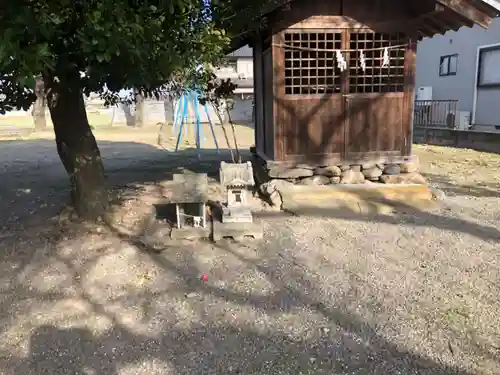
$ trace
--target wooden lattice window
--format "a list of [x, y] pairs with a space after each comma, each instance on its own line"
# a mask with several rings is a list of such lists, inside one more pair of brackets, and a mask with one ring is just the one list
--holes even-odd
[[292, 48], [285, 48], [285, 93], [288, 95], [305, 95], [331, 93], [338, 93], [341, 89], [341, 85], [340, 70], [337, 68], [335, 60], [335, 49], [342, 49], [342, 34], [339, 32], [298, 32], [291, 31], [284, 34], [285, 45]]
[[[382, 48], [404, 44], [407, 39], [402, 34], [398, 33], [390, 35], [386, 34], [371, 32], [351, 32], [350, 37], [349, 49], [353, 52], [349, 52], [349, 93], [371, 93], [400, 92], [404, 92], [404, 70], [405, 48], [388, 49], [389, 55], [389, 63], [387, 67], [382, 67], [384, 51]], [[363, 72], [360, 61], [361, 50], [363, 50], [366, 68]]]

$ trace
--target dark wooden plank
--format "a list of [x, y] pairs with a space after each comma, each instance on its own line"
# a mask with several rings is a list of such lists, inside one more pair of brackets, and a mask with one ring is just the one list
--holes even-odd
[[344, 118], [342, 108], [342, 98], [340, 94], [327, 94], [322, 98], [299, 98], [295, 97], [284, 101], [283, 110], [283, 115], [285, 151], [285, 159], [292, 158], [297, 155], [302, 155], [307, 159], [317, 161], [327, 156], [340, 158], [343, 150], [344, 138]]
[[404, 110], [403, 108], [403, 132], [405, 139], [402, 150], [403, 155], [410, 155], [412, 150], [412, 127], [414, 112], [415, 85], [416, 65], [416, 52], [417, 44], [413, 42], [408, 47], [405, 52], [405, 65], [404, 69], [405, 73]]
[[263, 94], [264, 116], [263, 130], [265, 134], [264, 152], [272, 158], [274, 157], [275, 134], [274, 129], [275, 123], [274, 118], [275, 114], [274, 101], [274, 87], [275, 81], [273, 75], [273, 69], [272, 48], [267, 48], [263, 54]]
[[285, 53], [284, 49], [278, 46], [284, 43], [284, 34], [281, 32], [272, 36], [273, 78], [273, 117], [274, 133], [275, 133], [273, 154], [275, 160], [284, 160], [285, 156], [285, 133], [284, 129], [285, 125], [283, 119], [285, 92], [285, 72], [284, 65]]
[[470, 1], [464, 0], [436, 0], [441, 4], [451, 9], [459, 15], [468, 19], [484, 28], [488, 27], [492, 20], [492, 18], [475, 7]]
[[397, 93], [388, 94], [368, 95], [358, 94], [349, 98], [348, 105], [348, 133], [346, 149], [346, 158], [352, 158], [359, 154], [366, 154], [372, 152], [397, 152], [401, 154], [402, 145], [404, 142], [402, 128], [404, 99], [403, 101], [403, 94]]
[[255, 145], [257, 149], [264, 151], [265, 138], [264, 125], [264, 89], [263, 85], [264, 81], [263, 70], [262, 41], [260, 36], [254, 46], [253, 53], [254, 85], [254, 97], [255, 123], [254, 127], [255, 135]]

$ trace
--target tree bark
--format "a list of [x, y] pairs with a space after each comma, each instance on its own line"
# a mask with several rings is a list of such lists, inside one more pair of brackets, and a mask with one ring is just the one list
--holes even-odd
[[136, 101], [135, 108], [135, 121], [134, 123], [135, 127], [143, 127], [145, 123], [145, 100], [143, 95], [139, 92], [137, 92], [135, 96]]
[[63, 164], [70, 178], [72, 203], [81, 218], [89, 220], [95, 220], [103, 216], [109, 205], [109, 200], [105, 180], [103, 164], [96, 140], [89, 125], [86, 113], [83, 95], [77, 82], [66, 85], [62, 85], [54, 80], [46, 79], [46, 83], [48, 90], [48, 103], [56, 137], [57, 150]]
[[34, 104], [32, 113], [34, 121], [34, 127], [35, 131], [42, 131], [46, 129], [46, 118], [45, 114], [46, 108], [46, 97], [45, 93], [43, 77], [39, 75], [35, 77], [35, 90], [36, 100]]

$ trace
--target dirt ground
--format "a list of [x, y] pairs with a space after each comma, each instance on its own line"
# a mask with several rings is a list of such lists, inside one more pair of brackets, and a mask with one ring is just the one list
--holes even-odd
[[[50, 134], [20, 141], [0, 141], [0, 160], [3, 166], [0, 194], [2, 256], [0, 260], [0, 373], [17, 375], [40, 374], [201, 374], [460, 374], [500, 374], [500, 289], [499, 172], [500, 156], [450, 148], [415, 146], [425, 175], [448, 194], [442, 208], [428, 212], [397, 213], [390, 216], [366, 216], [331, 210], [306, 217], [270, 217], [263, 219], [264, 240], [234, 243], [177, 242], [159, 254], [138, 242], [139, 227], [158, 198], [158, 184], [180, 168], [207, 172], [215, 178], [220, 159], [230, 159], [226, 151], [219, 156], [208, 142], [200, 163], [194, 150], [171, 153], [173, 139], [166, 132], [162, 138], [163, 148], [157, 145], [157, 132], [97, 131], [97, 135], [111, 186], [117, 186], [116, 217], [122, 218], [111, 225], [79, 225], [62, 220], [56, 216], [67, 196], [67, 182]], [[238, 142], [246, 150], [251, 143], [251, 128], [238, 127]], [[208, 281], [200, 281], [201, 274], [208, 275]]]

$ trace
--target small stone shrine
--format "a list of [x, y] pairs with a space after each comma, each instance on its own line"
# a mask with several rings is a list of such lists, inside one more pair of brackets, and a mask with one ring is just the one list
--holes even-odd
[[263, 232], [261, 224], [254, 221], [251, 212], [249, 202], [249, 189], [255, 185], [253, 174], [252, 162], [243, 163], [229, 163], [221, 162], [220, 169], [220, 181], [227, 194], [227, 201], [222, 207], [222, 221], [213, 220], [213, 240], [217, 241], [223, 238], [231, 237], [235, 240], [240, 241], [246, 236], [250, 236], [259, 239], [263, 237]]
[[176, 224], [172, 229], [171, 238], [198, 238], [209, 237], [210, 229], [207, 225], [206, 210], [208, 183], [208, 179], [207, 174], [173, 174], [172, 195], [170, 199], [171, 203], [175, 204], [176, 212]]
[[248, 197], [249, 189], [255, 185], [253, 174], [252, 164], [249, 162], [236, 164], [221, 162], [220, 169], [220, 180], [222, 187], [226, 190], [227, 196], [227, 202], [222, 211], [222, 223], [237, 222], [252, 222], [252, 216], [248, 202]]

